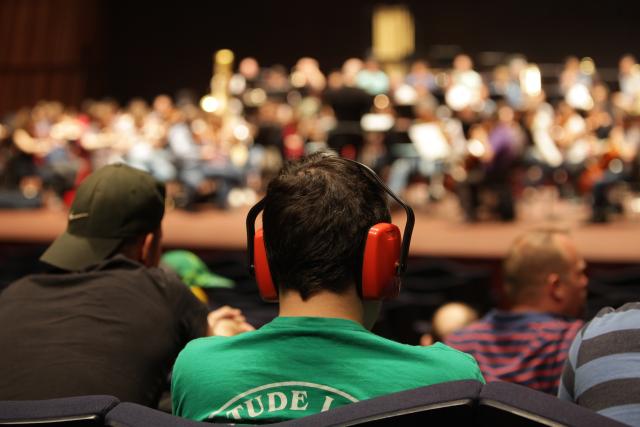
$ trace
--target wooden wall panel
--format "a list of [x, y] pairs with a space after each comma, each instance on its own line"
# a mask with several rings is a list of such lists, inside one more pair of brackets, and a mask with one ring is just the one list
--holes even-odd
[[[57, 100], [69, 105], [78, 106], [84, 98], [90, 95], [87, 91], [91, 71], [96, 68], [95, 62], [103, 60], [104, 52], [99, 41], [103, 35], [103, 19], [100, 15], [103, 0], [0, 0], [0, 116], [24, 106], [30, 106], [43, 99]], [[86, 55], [87, 51], [93, 52], [91, 58]], [[93, 86], [100, 86], [99, 83], [92, 82]]]

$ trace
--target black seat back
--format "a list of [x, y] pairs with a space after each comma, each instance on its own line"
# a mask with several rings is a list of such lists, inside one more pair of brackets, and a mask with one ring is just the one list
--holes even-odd
[[587, 426], [591, 427], [622, 426], [623, 424], [567, 401], [560, 400], [554, 396], [537, 391], [524, 386], [505, 382], [492, 382], [485, 385], [479, 394], [476, 425], [489, 425], [497, 427], [518, 426]]
[[103, 426], [106, 413], [118, 404], [119, 400], [113, 396], [101, 395], [90, 395], [55, 399], [39, 400], [0, 401], [0, 426], [14, 426], [37, 425], [43, 427], [67, 425], [76, 427]]
[[478, 396], [482, 387], [480, 382], [468, 380], [437, 384], [395, 393], [339, 407], [326, 412], [279, 424], [289, 427], [336, 426], [351, 426], [356, 425], [379, 426], [392, 424], [402, 425], [470, 425], [474, 417], [474, 403]]

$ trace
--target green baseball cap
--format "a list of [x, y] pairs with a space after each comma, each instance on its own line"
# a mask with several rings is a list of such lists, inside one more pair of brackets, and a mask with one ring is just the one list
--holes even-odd
[[165, 189], [163, 184], [155, 180], [150, 174], [123, 164], [112, 164], [99, 169], [86, 178], [76, 191], [76, 195], [68, 215], [68, 223], [66, 231], [53, 242], [40, 258], [44, 262], [65, 270], [80, 271], [109, 257], [125, 239], [149, 233], [158, 228], [164, 215], [164, 207]]
[[165, 253], [161, 259], [161, 264], [174, 271], [181, 278], [184, 283], [190, 287], [217, 288], [232, 288], [235, 284], [233, 281], [227, 278], [211, 273], [207, 266], [198, 256], [191, 252], [184, 250], [174, 250]]

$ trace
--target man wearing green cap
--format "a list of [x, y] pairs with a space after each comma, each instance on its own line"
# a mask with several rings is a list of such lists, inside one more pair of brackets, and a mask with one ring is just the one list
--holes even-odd
[[211, 333], [222, 320], [239, 323], [237, 330], [249, 329], [238, 311], [227, 307], [207, 315], [207, 309], [176, 276], [158, 268], [162, 238], [161, 223], [164, 213], [164, 186], [144, 172], [119, 163], [100, 169], [87, 178], [79, 188], [68, 216], [68, 227], [42, 255], [41, 260], [53, 267], [50, 273], [28, 276], [10, 285], [0, 296], [0, 342], [3, 348], [0, 352], [0, 399], [42, 399], [91, 394], [110, 394], [122, 400], [155, 406], [166, 385], [167, 376], [179, 351], [191, 340]]
[[205, 263], [195, 254], [186, 250], [173, 250], [163, 254], [160, 263], [161, 268], [175, 272], [185, 284], [189, 287], [196, 297], [207, 305], [209, 301], [208, 295], [204, 292], [203, 288], [233, 288], [235, 285], [233, 281], [224, 277], [215, 274], [210, 271]]

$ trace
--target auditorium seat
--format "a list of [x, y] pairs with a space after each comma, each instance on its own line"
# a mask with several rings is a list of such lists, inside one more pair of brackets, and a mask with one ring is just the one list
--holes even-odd
[[474, 416], [474, 403], [478, 396], [482, 387], [480, 382], [469, 380], [438, 384], [400, 392], [339, 407], [327, 412], [314, 415], [280, 424], [290, 427], [313, 427], [343, 425], [365, 425], [369, 426], [400, 425], [440, 425], [463, 426], [472, 425]]
[[[615, 427], [624, 425], [579, 406], [519, 385], [501, 382], [494, 382], [484, 385], [476, 381], [467, 380], [443, 383], [395, 393], [339, 407], [326, 412], [272, 425], [287, 427], [317, 427], [347, 425], [354, 426], [421, 425], [482, 426], [566, 426]], [[175, 427], [226, 426], [230, 424], [198, 422], [180, 418], [164, 412], [133, 403], [125, 402], [119, 403], [117, 398], [109, 396], [81, 396], [68, 398], [34, 401], [0, 401], [0, 425], [36, 425], [46, 427], [70, 426], [74, 427], [95, 426], [126, 427]]]
[[612, 427], [625, 425], [572, 403], [558, 399], [553, 396], [516, 384], [504, 382], [492, 382], [483, 386], [478, 399], [477, 416], [477, 425], [490, 425], [494, 427], [509, 427], [515, 425], [525, 427], [557, 425], [567, 426]]
[[120, 403], [118, 399], [112, 396], [100, 395], [89, 395], [73, 397], [42, 400], [0, 401], [0, 425], [13, 425], [17, 426], [36, 425], [43, 427], [67, 425], [76, 427], [103, 426], [106, 413]]
[[118, 405], [106, 415], [105, 422], [105, 426], [116, 427], [186, 427], [219, 426], [228, 424], [205, 423], [189, 420], [174, 416], [170, 414], [135, 403], [123, 402]]

